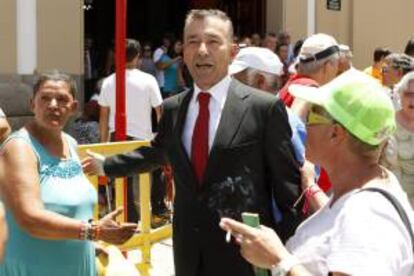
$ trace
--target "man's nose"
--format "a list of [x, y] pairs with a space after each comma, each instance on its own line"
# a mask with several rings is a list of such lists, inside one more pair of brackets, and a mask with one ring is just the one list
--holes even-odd
[[199, 55], [204, 56], [208, 54], [208, 50], [205, 42], [204, 42], [200, 43], [200, 45], [198, 51]]
[[50, 107], [57, 107], [58, 106], [58, 102], [56, 98], [52, 98], [49, 104]]

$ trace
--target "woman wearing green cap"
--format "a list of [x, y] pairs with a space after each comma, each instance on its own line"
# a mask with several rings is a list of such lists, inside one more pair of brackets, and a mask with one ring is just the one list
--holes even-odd
[[[240, 244], [242, 256], [256, 266], [271, 269], [274, 275], [414, 275], [413, 239], [411, 225], [414, 215], [407, 198], [398, 181], [392, 173], [377, 163], [382, 146], [395, 129], [394, 111], [392, 103], [385, 93], [381, 94], [381, 86], [362, 72], [353, 69], [344, 73], [331, 82], [319, 88], [292, 86], [290, 92], [297, 97], [311, 103], [312, 107], [307, 117], [307, 139], [306, 155], [309, 161], [325, 167], [333, 183], [333, 193], [326, 204], [299, 226], [295, 234], [284, 246], [273, 230], [265, 227], [253, 228], [227, 218], [222, 219], [220, 226], [227, 231], [231, 231], [236, 240]], [[304, 181], [313, 182], [312, 173], [306, 172]], [[399, 205], [399, 212], [392, 203]], [[393, 198], [393, 203], [386, 196]], [[315, 191], [312, 196], [320, 193]]]

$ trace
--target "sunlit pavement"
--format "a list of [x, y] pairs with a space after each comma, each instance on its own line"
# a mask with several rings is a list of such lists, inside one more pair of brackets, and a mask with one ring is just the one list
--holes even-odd
[[[150, 274], [152, 276], [173, 276], [174, 274], [173, 254], [172, 247], [172, 239], [168, 239], [155, 244], [154, 244], [151, 251], [151, 258], [152, 268]], [[135, 250], [128, 253], [128, 258], [135, 263], [139, 262], [141, 259], [141, 255], [139, 250]]]

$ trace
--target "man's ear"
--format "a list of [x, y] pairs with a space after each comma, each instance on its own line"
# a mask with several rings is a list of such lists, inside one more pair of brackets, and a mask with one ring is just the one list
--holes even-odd
[[331, 129], [331, 133], [330, 137], [335, 143], [339, 143], [345, 139], [348, 133], [347, 132], [343, 127], [338, 124], [334, 124]]
[[255, 78], [254, 82], [255, 80], [255, 87], [259, 88], [261, 90], [266, 91], [266, 80], [264, 76], [260, 74], [256, 74]]
[[238, 53], [240, 49], [238, 45], [235, 43], [231, 43], [231, 50], [230, 48], [231, 54], [230, 52], [231, 56], [231, 60], [233, 60]]

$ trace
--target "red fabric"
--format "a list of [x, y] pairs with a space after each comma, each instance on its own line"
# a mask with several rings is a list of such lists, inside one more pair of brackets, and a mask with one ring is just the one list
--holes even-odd
[[294, 96], [293, 96], [289, 93], [288, 88], [291, 84], [296, 84], [308, 86], [319, 87], [319, 85], [316, 81], [305, 76], [304, 76], [297, 74], [293, 74], [282, 88], [279, 93], [279, 95], [280, 99], [284, 102], [287, 107], [291, 106], [294, 100]]
[[320, 176], [318, 182], [319, 187], [325, 192], [329, 191], [330, 190], [332, 185], [328, 176], [326, 172], [322, 167], [321, 169]]
[[209, 111], [208, 107], [210, 99], [210, 94], [202, 92], [198, 96], [199, 108], [199, 112], [193, 132], [192, 143], [191, 158], [194, 171], [197, 179], [200, 185], [201, 185], [208, 158], [208, 147], [209, 125]]

